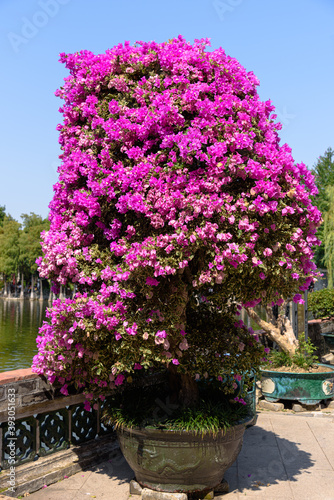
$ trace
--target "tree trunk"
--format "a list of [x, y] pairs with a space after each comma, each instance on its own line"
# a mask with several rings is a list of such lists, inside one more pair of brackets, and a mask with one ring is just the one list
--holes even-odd
[[280, 318], [285, 331], [282, 334], [280, 329], [273, 324], [268, 322], [261, 319], [255, 311], [251, 308], [245, 308], [248, 314], [262, 329], [266, 331], [271, 340], [275, 342], [283, 351], [292, 355], [293, 355], [298, 347], [298, 341], [295, 336], [293, 330], [290, 320], [285, 316]]
[[52, 283], [50, 279], [49, 281], [49, 293], [48, 302], [52, 303], [53, 294], [52, 291]]
[[182, 374], [178, 373], [176, 367], [171, 364], [168, 367], [168, 374], [169, 390], [170, 402], [173, 404], [177, 404], [182, 406], [187, 407], [195, 406], [198, 401], [199, 397], [198, 387], [193, 377], [188, 374]]
[[179, 399], [182, 406], [187, 407], [191, 407], [196, 405], [199, 399], [199, 395], [198, 386], [196, 382], [193, 377], [188, 374], [181, 374], [181, 389], [179, 395]]
[[34, 277], [35, 276], [31, 275], [31, 289], [30, 298], [31, 300], [35, 299], [34, 284]]
[[25, 273], [21, 272], [21, 284], [20, 295], [20, 299], [23, 299], [24, 297], [24, 274]]
[[44, 299], [43, 294], [43, 287], [42, 282], [43, 282], [41, 278], [40, 281], [40, 295], [39, 300], [43, 301], [42, 300]]

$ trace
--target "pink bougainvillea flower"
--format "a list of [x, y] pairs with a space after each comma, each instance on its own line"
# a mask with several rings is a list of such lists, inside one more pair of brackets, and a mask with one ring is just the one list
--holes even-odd
[[54, 300], [37, 337], [38, 352], [33, 361], [33, 371], [44, 375], [66, 395], [73, 384], [86, 395], [85, 409], [90, 410], [100, 397], [130, 382], [132, 374], [166, 367], [191, 384], [200, 376], [221, 380], [231, 394], [235, 387], [229, 376], [232, 367], [242, 366], [245, 372], [259, 366], [266, 355], [257, 337], [235, 318], [238, 302], [247, 308], [274, 303], [294, 295], [294, 302], [302, 303], [301, 293], [315, 280], [316, 273], [312, 258], [321, 214], [311, 201], [317, 191], [312, 174], [303, 163], [295, 164], [287, 144], [280, 145], [279, 130], [271, 101], [261, 101], [257, 91], [259, 79], [221, 49], [211, 50], [208, 38], [191, 43], [179, 36], [166, 42], [143, 42], [118, 44], [100, 55], [87, 50], [59, 56], [69, 73], [56, 95], [62, 99], [62, 123], [57, 126], [62, 153], [58, 179], [50, 206], [50, 229], [42, 234], [43, 257], [37, 260], [40, 277], [51, 280], [54, 293], [70, 284], [76, 290], [71, 298]]
[[157, 286], [159, 285], [159, 281], [154, 278], [148, 277], [146, 279], [146, 284], [150, 285], [151, 286]]

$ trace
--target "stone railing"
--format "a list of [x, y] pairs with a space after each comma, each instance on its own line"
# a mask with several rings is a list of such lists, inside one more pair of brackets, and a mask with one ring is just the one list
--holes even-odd
[[84, 394], [79, 394], [68, 396], [63, 396], [41, 376], [33, 373], [30, 368], [0, 373], [0, 449], [1, 469], [8, 469], [12, 463], [18, 465], [31, 461], [36, 460], [40, 457], [80, 444], [111, 432], [100, 422], [100, 407], [96, 410], [87, 411], [83, 409]]
[[[96, 410], [86, 411], [83, 404], [85, 398], [83, 394], [64, 396], [43, 377], [33, 373], [30, 368], [0, 373], [0, 499], [3, 493], [10, 497], [24, 496], [86, 468], [105, 460], [109, 460], [119, 454], [119, 447], [114, 432], [103, 425], [100, 418], [104, 402]], [[141, 387], [158, 383], [164, 379], [164, 373], [157, 373], [135, 383]]]

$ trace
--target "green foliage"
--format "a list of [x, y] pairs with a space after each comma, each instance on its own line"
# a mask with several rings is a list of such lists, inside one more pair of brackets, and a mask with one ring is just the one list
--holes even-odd
[[305, 337], [299, 339], [299, 344], [298, 348], [292, 357], [293, 364], [301, 368], [308, 369], [312, 367], [318, 360], [317, 356], [313, 354], [315, 350], [316, 352], [316, 347], [312, 343], [310, 339], [305, 340]]
[[[315, 182], [319, 192], [314, 201], [317, 206], [322, 213], [324, 218], [329, 209], [332, 202], [330, 198], [330, 192], [327, 187], [334, 186], [334, 151], [329, 147], [325, 152], [323, 156], [320, 156], [312, 171], [315, 177]], [[324, 230], [325, 226], [324, 222], [317, 231], [317, 236], [322, 242], [321, 246], [318, 246], [315, 251], [315, 260], [318, 267], [326, 266], [325, 259], [325, 248], [332, 243], [329, 240], [326, 245]]]
[[304, 338], [299, 338], [299, 345], [294, 354], [292, 355], [286, 352], [279, 350], [272, 350], [268, 356], [268, 360], [271, 366], [275, 368], [286, 367], [299, 368], [307, 370], [309, 369], [318, 361], [317, 356], [313, 355], [316, 348], [312, 343], [310, 339], [305, 340], [305, 335]]
[[333, 288], [334, 262], [334, 185], [326, 187], [326, 193], [328, 197], [328, 208], [324, 215], [323, 239], [324, 247], [324, 256], [323, 261], [328, 271], [328, 288], [331, 289]]
[[334, 317], [334, 289], [324, 289], [317, 291], [313, 292], [308, 295], [308, 308], [312, 313], [315, 319], [320, 318], [329, 318]]
[[328, 199], [326, 191], [326, 187], [334, 185], [334, 151], [329, 147], [325, 152], [323, 156], [320, 156], [317, 162], [314, 166], [312, 172], [315, 177], [315, 181], [319, 192], [317, 196], [316, 201], [319, 210], [323, 212], [327, 211], [328, 207]]
[[281, 350], [272, 349], [268, 357], [268, 361], [270, 365], [271, 366], [277, 368], [284, 366], [290, 366], [292, 365], [292, 361], [291, 357], [288, 352]]
[[153, 428], [171, 430], [180, 430], [193, 431], [199, 434], [210, 432], [216, 434], [227, 429], [247, 417], [249, 410], [247, 406], [231, 401], [219, 388], [216, 383], [199, 383], [200, 398], [197, 404], [191, 407], [184, 407], [170, 402], [167, 388], [163, 385], [146, 387], [139, 390], [136, 387], [119, 392], [108, 399], [104, 409], [102, 419], [106, 425], [118, 427], [123, 426], [130, 427]]
[[30, 215], [26, 214], [22, 214], [21, 217], [23, 221], [23, 228], [20, 234], [19, 246], [20, 248], [20, 257], [19, 259], [20, 267], [25, 274], [33, 274], [37, 271], [36, 259], [42, 255], [41, 243], [41, 233], [48, 230], [50, 225], [48, 220], [44, 219], [40, 216], [30, 212]]
[[0, 206], [0, 226], [4, 225], [3, 224], [4, 219], [6, 215], [5, 211], [6, 207], [4, 206]]
[[20, 224], [16, 221], [10, 216], [5, 216], [3, 220], [3, 224], [0, 228], [0, 271], [8, 276], [17, 273], [18, 269], [20, 249], [19, 248], [19, 238]]
[[7, 276], [10, 276], [19, 272], [26, 274], [31, 274], [35, 273], [37, 268], [36, 259], [42, 255], [41, 242], [41, 232], [49, 229], [49, 221], [34, 213], [20, 215], [23, 221], [22, 225], [18, 222], [10, 215], [4, 213], [5, 207], [0, 207], [0, 272]]

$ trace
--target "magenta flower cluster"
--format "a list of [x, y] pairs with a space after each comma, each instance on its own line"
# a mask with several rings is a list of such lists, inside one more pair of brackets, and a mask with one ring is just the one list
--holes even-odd
[[[40, 276], [52, 279], [56, 293], [61, 285], [75, 283], [77, 292], [72, 300], [54, 302], [49, 312], [49, 321], [42, 326], [38, 354], [34, 359], [34, 370], [63, 385], [63, 394], [73, 381], [90, 391], [88, 397], [120, 384], [138, 370], [171, 363], [181, 370], [199, 373], [201, 364], [182, 363], [194, 343], [187, 325], [188, 303], [200, 294], [207, 301], [212, 292], [226, 302], [231, 298], [247, 306], [278, 301], [293, 296], [298, 303], [315, 276], [312, 246], [318, 243], [315, 233], [322, 216], [309, 198], [316, 193], [313, 177], [304, 164], [295, 164], [288, 146], [279, 144], [279, 125], [271, 101], [261, 102], [256, 91], [258, 79], [220, 49], [207, 51], [208, 40], [197, 40], [191, 45], [182, 36], [165, 43], [120, 44], [100, 55], [88, 51], [60, 56], [70, 74], [56, 94], [63, 99], [63, 123], [58, 126], [62, 151], [59, 178], [50, 207], [51, 228], [42, 238], [44, 257], [38, 262]], [[241, 343], [240, 330], [245, 326], [237, 324], [235, 344], [236, 361], [253, 350], [253, 363], [259, 362], [262, 355], [251, 332]], [[218, 366], [212, 376], [224, 378]]]

